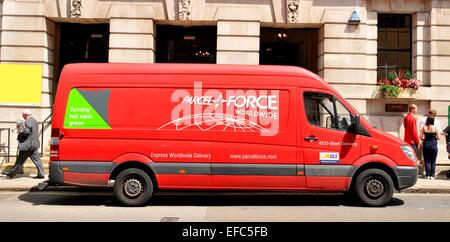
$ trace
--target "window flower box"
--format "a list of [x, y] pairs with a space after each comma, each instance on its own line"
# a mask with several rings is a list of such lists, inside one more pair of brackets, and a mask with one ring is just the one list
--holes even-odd
[[415, 99], [417, 96], [417, 90], [410, 88], [399, 88], [399, 91], [397, 96], [392, 95], [389, 95], [385, 92], [383, 92], [383, 98], [387, 98], [387, 99], [391, 98], [408, 99]]
[[388, 73], [386, 77], [380, 79], [377, 83], [380, 85], [379, 90], [382, 94], [383, 98], [406, 98], [413, 99], [417, 97], [417, 91], [422, 83], [419, 79], [412, 78], [412, 75], [410, 71], [405, 71], [401, 69], [397, 69], [399, 70], [394, 70]]

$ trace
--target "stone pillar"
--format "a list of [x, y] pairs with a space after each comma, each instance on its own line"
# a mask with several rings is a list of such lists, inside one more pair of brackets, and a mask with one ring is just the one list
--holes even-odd
[[427, 86], [431, 84], [430, 81], [430, 17], [430, 13], [418, 13], [413, 16], [413, 32], [412, 65], [412, 70], [417, 79], [422, 80], [423, 84]]
[[153, 10], [151, 6], [129, 6], [125, 7], [118, 5], [117, 6], [113, 5], [112, 7], [110, 19], [110, 41], [109, 62], [116, 63], [155, 63], [155, 27], [153, 19]]
[[238, 8], [221, 7], [218, 11], [217, 42], [217, 58], [216, 62], [219, 64], [259, 64], [260, 34], [260, 14], [257, 9], [244, 7]]
[[431, 70], [431, 83], [432, 87], [437, 86], [445, 86], [450, 87], [450, 48], [448, 47], [450, 43], [450, 2], [446, 1], [432, 1], [430, 41], [431, 61], [430, 72]]
[[225, 21], [218, 22], [217, 35], [217, 64], [259, 64], [260, 26], [260, 22], [247, 22]]
[[[54, 67], [55, 39], [55, 24], [51, 21], [47, 20], [44, 14], [44, 6], [42, 2], [37, 0], [31, 0], [26, 2], [6, 1], [2, 2], [3, 14], [0, 28], [2, 31], [1, 36], [0, 63], [31, 64], [39, 64], [43, 66], [42, 80], [41, 99], [40, 105], [35, 106], [16, 104], [0, 104], [0, 125], [13, 128], [16, 120], [21, 114], [22, 108], [31, 108], [34, 116], [38, 122], [42, 122], [50, 113], [53, 105]], [[44, 145], [48, 145], [48, 139], [50, 135], [49, 128], [45, 133]], [[12, 139], [12, 148], [16, 147], [15, 139]]]
[[377, 32], [376, 25], [371, 25], [361, 24], [360, 26], [350, 25], [343, 23], [325, 23], [319, 31], [319, 74], [323, 76], [329, 83], [344, 84], [376, 84], [376, 73], [377, 65], [376, 61], [377, 45]]

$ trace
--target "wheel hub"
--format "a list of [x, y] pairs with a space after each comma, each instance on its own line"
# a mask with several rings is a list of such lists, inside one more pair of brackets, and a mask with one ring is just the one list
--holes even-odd
[[368, 179], [365, 186], [367, 194], [372, 197], [379, 197], [383, 195], [385, 190], [385, 186], [384, 186], [383, 182], [377, 179]]
[[130, 197], [136, 197], [140, 195], [143, 191], [143, 186], [141, 182], [137, 179], [133, 178], [134, 179], [127, 179], [124, 183], [124, 190], [126, 195]]

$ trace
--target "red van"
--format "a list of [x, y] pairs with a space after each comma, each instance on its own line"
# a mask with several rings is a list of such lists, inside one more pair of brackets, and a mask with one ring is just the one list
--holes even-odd
[[403, 141], [371, 126], [345, 99], [320, 77], [302, 68], [282, 66], [182, 64], [73, 64], [64, 67], [57, 90], [52, 127], [50, 172], [50, 181], [54, 184], [113, 188], [116, 198], [125, 205], [138, 206], [146, 204], [156, 190], [262, 190], [351, 192], [364, 203], [370, 206], [383, 206], [391, 200], [394, 191], [412, 186], [418, 181], [414, 150]]

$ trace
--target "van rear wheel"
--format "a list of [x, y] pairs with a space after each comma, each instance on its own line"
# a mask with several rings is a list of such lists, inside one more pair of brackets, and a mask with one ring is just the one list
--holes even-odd
[[130, 168], [121, 172], [117, 177], [114, 184], [114, 194], [117, 200], [121, 203], [126, 206], [142, 206], [147, 204], [153, 193], [153, 184], [148, 174], [143, 171], [139, 169], [134, 168]]
[[356, 196], [360, 201], [366, 205], [375, 207], [382, 206], [386, 205], [392, 198], [394, 191], [394, 185], [392, 180], [390, 176], [385, 172], [381, 170], [377, 169], [369, 169], [364, 171], [356, 177], [356, 182], [354, 187], [354, 191]]

